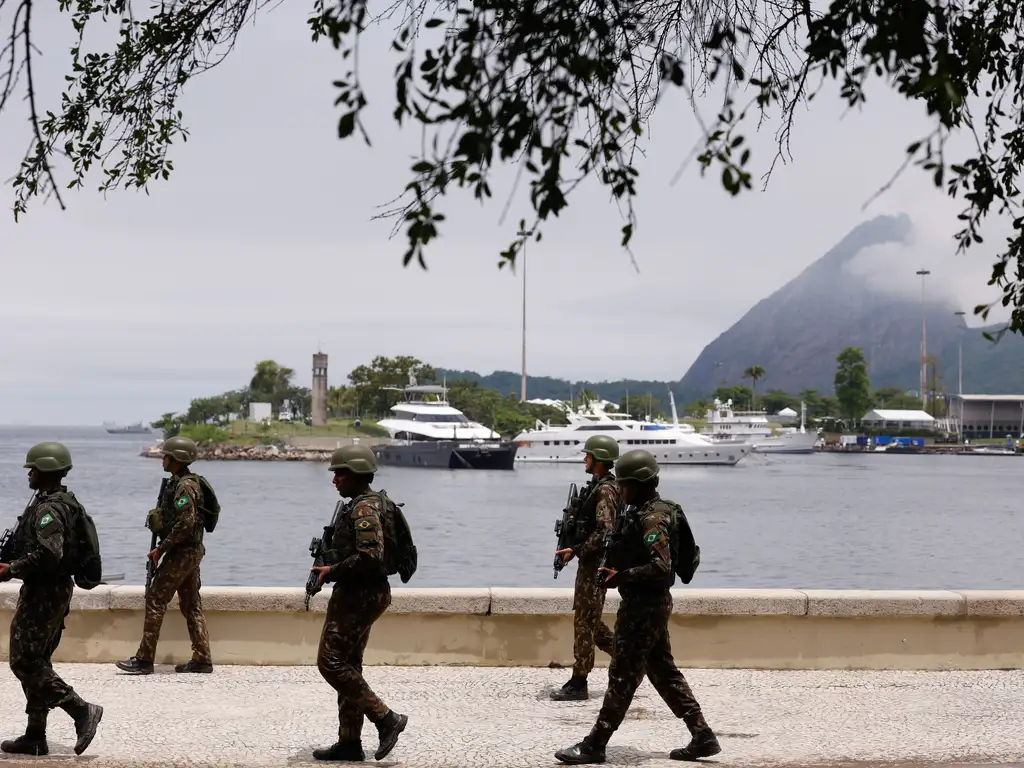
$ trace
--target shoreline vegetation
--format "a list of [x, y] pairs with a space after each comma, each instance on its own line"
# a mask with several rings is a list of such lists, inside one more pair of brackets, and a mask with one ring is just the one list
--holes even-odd
[[[376, 357], [367, 365], [359, 365], [348, 374], [346, 386], [329, 386], [326, 399], [327, 425], [311, 426], [311, 389], [293, 384], [294, 371], [271, 360], [256, 362], [250, 382], [246, 386], [217, 395], [193, 399], [184, 413], [166, 413], [150, 426], [163, 432], [163, 439], [179, 434], [196, 441], [200, 460], [327, 461], [336, 446], [353, 442], [371, 445], [388, 440], [388, 432], [377, 424], [401, 398], [400, 390], [411, 382], [446, 384], [448, 402], [472, 420], [490, 427], [508, 441], [537, 422], [565, 423], [564, 413], [551, 405], [519, 401], [517, 394], [487, 387], [480, 381], [439, 374], [433, 367], [411, 356]], [[859, 416], [871, 408], [920, 408], [919, 396], [893, 387], [872, 389], [861, 349], [847, 346], [837, 357], [836, 394], [831, 396], [807, 389], [796, 395], [776, 390], [758, 393], [758, 382], [771, 379], [771, 372], [758, 365], [749, 366], [742, 376], [750, 385], [722, 383], [710, 396], [681, 406], [678, 419], [700, 432], [707, 423], [703, 418], [715, 399], [732, 402], [737, 410], [756, 410], [774, 414], [786, 407], [798, 412], [801, 402], [807, 406], [807, 428], [821, 429], [826, 443], [823, 450], [832, 451], [842, 434], [873, 434], [858, 427]], [[617, 383], [607, 383], [599, 394], [583, 389], [561, 393], [543, 393], [578, 408], [619, 395], [617, 409], [639, 419], [670, 420], [667, 394], [656, 398], [652, 392], [620, 392]], [[944, 416], [940, 382], [933, 381], [931, 410], [936, 418]], [[258, 421], [242, 417], [255, 412], [251, 405], [260, 403], [271, 415]], [[923, 436], [930, 445], [934, 433], [886, 432], [893, 437]], [[143, 449], [141, 456], [159, 457], [158, 445]], [[949, 452], [948, 446], [928, 446], [930, 452]], [[972, 441], [973, 445], [1000, 443], [1000, 439]], [[770, 423], [774, 430], [782, 424]]]

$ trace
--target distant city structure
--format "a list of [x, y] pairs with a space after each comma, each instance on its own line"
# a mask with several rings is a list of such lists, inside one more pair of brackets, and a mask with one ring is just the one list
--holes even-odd
[[272, 403], [267, 403], [251, 402], [249, 405], [249, 413], [248, 420], [254, 422], [260, 422], [271, 419], [272, 413]]
[[327, 373], [328, 357], [325, 353], [317, 352], [313, 357], [312, 392], [311, 396], [312, 416], [312, 426], [325, 426], [327, 422], [327, 404], [328, 382]]
[[971, 439], [987, 438], [994, 439], [1010, 435], [1016, 438], [1024, 434], [1024, 395], [1014, 394], [958, 394], [948, 396], [948, 413], [959, 427], [958, 431], [964, 438]]

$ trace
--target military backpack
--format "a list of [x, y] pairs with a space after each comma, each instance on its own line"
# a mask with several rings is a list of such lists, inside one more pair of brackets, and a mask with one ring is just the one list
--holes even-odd
[[69, 511], [69, 539], [73, 548], [70, 570], [75, 583], [80, 589], [91, 590], [102, 583], [102, 563], [97, 531], [93, 520], [71, 491], [61, 491], [50, 497]]
[[203, 522], [204, 528], [207, 533], [212, 533], [215, 529], [219, 520], [219, 516], [221, 509], [220, 505], [213, 488], [206, 478], [193, 472], [191, 476], [195, 478], [200, 485], [201, 493], [201, 501], [199, 509], [199, 513]]
[[691, 529], [682, 507], [674, 502], [663, 499], [661, 501], [671, 508], [672, 514], [670, 545], [673, 570], [684, 584], [689, 584], [700, 564], [700, 548], [696, 543]]
[[409, 525], [401, 509], [404, 503], [396, 503], [387, 496], [386, 491], [382, 490], [375, 494], [380, 498], [382, 507], [381, 522], [384, 535], [384, 552], [385, 570], [388, 575], [398, 574], [403, 583], [407, 583], [415, 573], [418, 563], [417, 549], [413, 541]]

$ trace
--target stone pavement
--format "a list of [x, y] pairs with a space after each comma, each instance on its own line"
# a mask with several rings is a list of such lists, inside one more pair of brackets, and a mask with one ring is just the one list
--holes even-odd
[[[1024, 672], [829, 672], [714, 670], [684, 670], [724, 748], [710, 764], [725, 766], [766, 765], [893, 768], [963, 764], [1024, 765]], [[0, 768], [85, 761], [92, 766], [266, 766], [296, 768], [312, 763], [311, 748], [333, 742], [338, 729], [335, 696], [313, 667], [217, 667], [212, 675], [175, 675], [169, 666], [146, 678], [121, 675], [112, 664], [60, 664], [57, 671], [85, 697], [106, 707], [96, 740], [80, 759], [73, 756], [74, 731], [70, 719], [59, 709], [50, 715], [50, 758], [0, 759]], [[554, 751], [583, 737], [594, 721], [606, 683], [606, 669], [591, 674], [591, 698], [588, 702], [554, 703], [546, 693], [569, 677], [566, 669], [422, 667], [368, 667], [366, 678], [387, 704], [410, 717], [409, 726], [383, 765], [485, 768], [555, 766]], [[684, 765], [666, 758], [670, 750], [688, 741], [685, 730], [645, 680], [626, 719], [608, 747], [608, 763], [659, 768]], [[19, 685], [7, 669], [0, 669], [0, 720], [4, 738], [22, 733], [24, 700]], [[370, 764], [377, 742], [376, 729], [367, 722], [362, 733]]]

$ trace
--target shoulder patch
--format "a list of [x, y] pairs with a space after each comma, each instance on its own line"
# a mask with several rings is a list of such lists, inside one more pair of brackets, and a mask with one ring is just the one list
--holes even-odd
[[51, 514], [47, 513], [42, 516], [39, 522], [40, 530], [45, 528], [55, 520]]
[[187, 495], [183, 495], [175, 501], [175, 506], [180, 509], [189, 503], [189, 499]]
[[644, 538], [645, 544], [651, 546], [657, 542], [661, 536], [659, 532], [655, 530], [650, 530], [652, 531], [647, 532]]
[[372, 527], [372, 522], [367, 519], [363, 519], [358, 522], [357, 527], [364, 530]]

